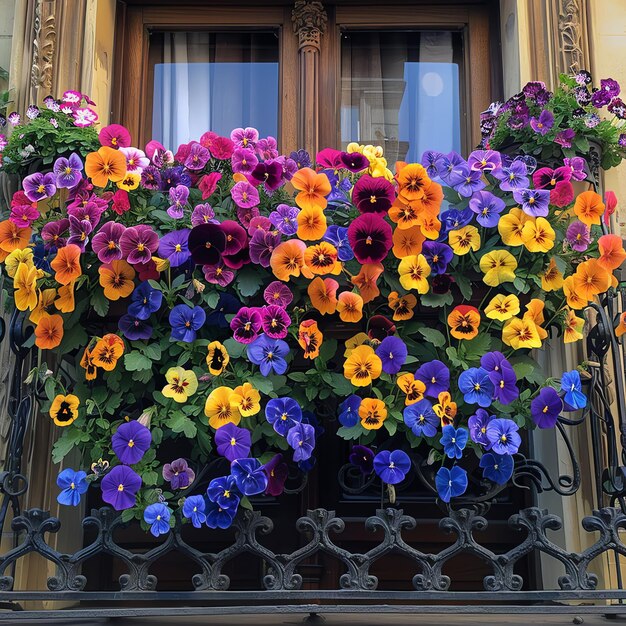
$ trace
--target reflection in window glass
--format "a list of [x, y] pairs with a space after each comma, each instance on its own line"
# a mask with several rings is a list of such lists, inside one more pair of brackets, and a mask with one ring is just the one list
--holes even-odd
[[459, 71], [462, 53], [462, 37], [460, 33], [424, 31], [418, 32], [396, 32], [348, 31], [342, 38], [341, 135], [344, 148], [350, 141], [383, 146], [390, 167], [398, 160], [412, 162], [419, 161], [424, 150], [431, 149], [446, 152], [461, 149], [460, 114], [460, 80]]
[[251, 126], [256, 127], [262, 136], [277, 136], [278, 125], [279, 48], [277, 35], [273, 32], [254, 32], [242, 33], [172, 32], [168, 33], [153, 33], [151, 40], [151, 56], [153, 61], [154, 75], [152, 137], [175, 150], [179, 144], [198, 139], [207, 129], [228, 136], [233, 128]]

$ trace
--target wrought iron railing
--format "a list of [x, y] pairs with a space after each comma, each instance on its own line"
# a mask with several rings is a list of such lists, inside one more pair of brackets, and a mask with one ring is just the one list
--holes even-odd
[[[22, 316], [13, 314], [7, 333], [15, 360], [9, 407], [11, 424], [6, 465], [0, 477], [0, 531], [11, 508], [15, 546], [0, 556], [0, 601], [5, 608], [18, 609], [28, 600], [73, 602], [72, 617], [290, 612], [405, 612], [434, 613], [449, 610], [466, 613], [479, 612], [605, 613], [625, 612], [619, 560], [626, 552], [619, 532], [626, 528], [626, 413], [623, 375], [625, 363], [613, 329], [618, 312], [626, 306], [626, 289], [613, 290], [590, 308], [591, 326], [587, 336], [590, 406], [580, 419], [560, 418], [557, 427], [570, 457], [571, 472], [554, 478], [539, 459], [517, 455], [513, 485], [531, 487], [535, 494], [551, 490], [565, 498], [578, 491], [582, 472], [569, 433], [588, 424], [592, 439], [596, 510], [580, 521], [584, 530], [594, 534], [590, 547], [580, 552], [568, 551], [551, 539], [551, 532], [563, 528], [560, 518], [539, 507], [524, 508], [508, 519], [512, 537], [520, 536], [520, 542], [497, 553], [475, 536], [489, 527], [486, 515], [498, 491], [478, 494], [473, 502], [467, 498], [457, 510], [449, 506], [438, 526], [452, 537], [450, 543], [437, 553], [424, 553], [406, 539], [407, 533], [425, 523], [395, 507], [381, 507], [363, 523], [374, 539], [370, 549], [359, 554], [342, 547], [346, 522], [333, 511], [322, 509], [310, 510], [295, 522], [303, 544], [289, 554], [270, 550], [265, 538], [283, 530], [259, 512], [243, 511], [235, 520], [232, 544], [216, 552], [204, 552], [183, 536], [181, 519], [163, 541], [144, 551], [131, 551], [117, 540], [125, 524], [111, 508], [94, 509], [83, 521], [87, 545], [73, 553], [62, 553], [50, 545], [50, 536], [61, 531], [61, 520], [38, 508], [21, 511], [20, 503], [30, 481], [22, 470], [22, 454], [34, 400], [22, 383], [30, 354]], [[161, 591], [151, 569], [158, 560], [173, 553], [195, 564], [196, 572], [191, 577], [192, 591]], [[90, 590], [82, 567], [90, 559], [104, 554], [124, 565], [118, 591]], [[451, 591], [450, 563], [462, 554], [484, 562], [488, 570], [481, 591]], [[15, 589], [15, 569], [22, 559], [34, 553], [56, 566], [56, 573], [47, 579], [47, 590]], [[382, 591], [374, 571], [377, 562], [391, 555], [402, 557], [415, 571], [410, 582], [412, 590]], [[224, 570], [243, 554], [252, 555], [265, 565], [259, 589], [247, 591], [230, 590], [230, 579]], [[339, 562], [342, 570], [328, 590], [305, 590], [301, 570], [311, 558], [324, 554]], [[553, 581], [543, 581], [543, 590], [531, 591], [516, 566], [527, 557], [549, 556], [560, 563], [564, 572]], [[614, 589], [601, 589], [590, 563], [607, 555], [613, 560], [617, 582]], [[68, 615], [67, 610], [28, 611], [0, 611], [0, 620]], [[425, 485], [430, 484], [419, 464], [413, 469]], [[609, 390], [615, 397], [616, 421], [608, 397]], [[339, 473], [349, 491], [347, 467]]]

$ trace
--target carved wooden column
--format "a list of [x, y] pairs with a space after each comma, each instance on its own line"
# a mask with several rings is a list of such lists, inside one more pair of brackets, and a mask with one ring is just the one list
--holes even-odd
[[299, 43], [298, 131], [298, 146], [304, 148], [314, 157], [318, 149], [319, 133], [319, 71], [321, 39], [326, 29], [327, 15], [321, 2], [317, 0], [297, 0], [292, 13], [294, 32], [298, 35]]

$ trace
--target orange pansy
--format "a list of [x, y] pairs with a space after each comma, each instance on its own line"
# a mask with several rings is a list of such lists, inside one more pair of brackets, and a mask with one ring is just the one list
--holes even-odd
[[574, 277], [573, 275], [566, 278], [563, 283], [563, 289], [568, 306], [574, 309], [582, 309], [587, 306], [589, 300], [584, 298], [577, 290], [574, 281]]
[[292, 185], [300, 192], [295, 198], [297, 205], [303, 209], [316, 209], [323, 210], [327, 205], [327, 201], [325, 197], [330, 193], [332, 188], [328, 177], [322, 173], [316, 173], [312, 168], [302, 168], [295, 174], [291, 180]]
[[374, 263], [372, 264], [364, 264], [357, 275], [352, 277], [351, 281], [358, 289], [364, 303], [368, 303], [378, 296], [380, 292], [377, 286], [377, 280], [384, 270], [382, 263]]
[[417, 209], [404, 202], [399, 198], [397, 198], [389, 209], [388, 212], [389, 217], [394, 223], [398, 224], [398, 228], [403, 229], [407, 229], [419, 225], [419, 218]]
[[405, 229], [398, 227], [394, 230], [392, 238], [393, 242], [393, 247], [392, 251], [396, 258], [402, 258], [409, 256], [420, 254], [422, 250], [422, 245], [426, 238], [422, 232], [420, 226], [416, 225]]
[[119, 336], [110, 333], [103, 336], [96, 344], [91, 353], [93, 365], [101, 368], [107, 371], [112, 371], [115, 367], [119, 358], [124, 354], [124, 342]]
[[574, 275], [574, 287], [581, 297], [589, 301], [595, 296], [608, 290], [611, 283], [611, 274], [601, 265], [597, 259], [592, 259], [579, 264]]
[[602, 236], [598, 240], [598, 244], [600, 255], [598, 259], [599, 264], [608, 271], [612, 271], [620, 267], [626, 258], [626, 251], [624, 251], [622, 239], [618, 236], [613, 234], [607, 234]]
[[441, 185], [431, 180], [423, 189], [424, 193], [423, 197], [412, 202], [412, 206], [416, 207], [419, 213], [424, 212], [434, 216], [438, 215], [444, 195]]
[[325, 241], [319, 243], [309, 247], [305, 250], [304, 257], [304, 262], [313, 274], [340, 274], [342, 267], [342, 263], [338, 261], [337, 254], [337, 249], [331, 244]]
[[396, 381], [397, 386], [405, 393], [405, 405], [408, 406], [417, 402], [423, 399], [426, 388], [425, 383], [420, 380], [415, 378], [413, 373], [400, 373]]
[[123, 260], [115, 260], [108, 264], [100, 266], [98, 270], [100, 277], [99, 281], [104, 290], [104, 294], [107, 299], [114, 301], [128, 296], [134, 291], [134, 280], [136, 272], [132, 266]]
[[355, 323], [361, 320], [363, 316], [362, 310], [363, 306], [363, 300], [361, 296], [352, 292], [344, 291], [339, 295], [336, 309], [342, 321]]
[[572, 343], [583, 339], [583, 335], [582, 331], [584, 326], [585, 320], [576, 316], [574, 311], [568, 308], [566, 314], [564, 321], [563, 333], [564, 343]]
[[37, 305], [30, 315], [29, 320], [34, 324], [38, 324], [40, 319], [45, 315], [51, 313], [56, 295], [57, 294], [56, 289], [52, 288], [51, 289], [47, 289], [38, 292], [38, 301]]
[[302, 322], [299, 327], [298, 336], [298, 342], [304, 351], [304, 358], [314, 359], [319, 355], [319, 351], [323, 341], [323, 334], [319, 329], [316, 320], [309, 319]]
[[425, 195], [425, 188], [432, 182], [428, 176], [426, 170], [421, 164], [415, 163], [404, 165], [398, 164], [400, 167], [397, 171], [396, 177], [399, 187], [398, 196], [407, 203], [413, 201], [422, 199]]
[[60, 344], [64, 334], [63, 325], [63, 320], [61, 316], [57, 314], [50, 315], [45, 313], [40, 319], [34, 331], [36, 336], [35, 345], [41, 349], [51, 349], [55, 348]]
[[605, 206], [600, 195], [594, 191], [589, 190], [581, 193], [577, 197], [573, 208], [574, 212], [582, 222], [589, 226], [595, 224], [600, 225], [602, 216], [605, 210]]
[[452, 336], [460, 340], [470, 340], [477, 336], [480, 324], [481, 318], [480, 314], [477, 308], [467, 305], [457, 305], [448, 316], [447, 321], [450, 328], [450, 332]]
[[80, 264], [80, 260], [81, 250], [76, 244], [69, 244], [57, 250], [57, 255], [50, 264], [52, 269], [55, 270], [55, 278], [61, 285], [65, 285], [77, 279], [83, 273]]
[[526, 311], [523, 316], [523, 320], [531, 320], [536, 326], [539, 337], [542, 340], [546, 339], [548, 335], [547, 331], [540, 326], [545, 322], [544, 313], [545, 302], [534, 297], [526, 306]]
[[400, 296], [398, 292], [394, 291], [388, 295], [388, 306], [394, 311], [393, 318], [394, 321], [405, 321], [411, 319], [414, 314], [413, 308], [417, 305], [417, 298], [412, 294]]
[[421, 231], [426, 238], [432, 240], [436, 240], [439, 236], [440, 231], [441, 227], [441, 223], [436, 216], [432, 216], [425, 214], [422, 218], [421, 216], [419, 223], [420, 223]]
[[279, 280], [288, 281], [291, 276], [298, 277], [301, 273], [306, 277], [311, 278], [312, 274], [305, 265], [304, 258], [304, 254], [306, 246], [301, 240], [293, 239], [280, 243], [274, 250], [270, 258], [270, 265], [274, 274]]
[[55, 307], [62, 313], [70, 313], [74, 311], [75, 307], [74, 291], [75, 281], [73, 281], [65, 285], [60, 287], [58, 293], [58, 297], [54, 302]]
[[92, 354], [88, 345], [84, 351], [80, 362], [80, 366], [85, 370], [85, 379], [88, 381], [94, 380], [97, 376], [97, 369], [93, 362]]
[[327, 230], [327, 222], [323, 210], [317, 207], [310, 207], [300, 211], [297, 217], [297, 222], [298, 226], [297, 235], [300, 239], [308, 241], [315, 241], [321, 239]]
[[309, 285], [307, 291], [312, 304], [321, 314], [331, 314], [335, 313], [337, 305], [337, 300], [336, 293], [339, 286], [338, 282], [331, 278], [326, 278], [316, 277]]
[[97, 152], [93, 152], [87, 155], [85, 162], [85, 172], [96, 187], [106, 187], [109, 181], [117, 182], [123, 179], [126, 173], [126, 158], [120, 151], [103, 145]]
[[4, 261], [9, 254], [17, 249], [24, 249], [28, 245], [32, 232], [30, 228], [21, 228], [16, 225], [10, 220], [0, 221], [0, 261]]
[[434, 411], [440, 419], [442, 428], [447, 425], [452, 424], [457, 413], [457, 403], [453, 402], [450, 393], [446, 391], [439, 393], [438, 398], [439, 403], [433, 406]]
[[364, 398], [361, 402], [358, 411], [362, 427], [368, 430], [375, 430], [380, 429], [388, 415], [387, 409], [384, 402], [376, 398]]

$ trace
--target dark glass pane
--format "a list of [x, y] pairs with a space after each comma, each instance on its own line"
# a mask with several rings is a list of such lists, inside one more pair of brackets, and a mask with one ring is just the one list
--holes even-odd
[[454, 32], [414, 31], [348, 31], [342, 36], [341, 127], [341, 136], [344, 147], [351, 141], [383, 146], [390, 166], [397, 160], [412, 162], [419, 161], [424, 150], [431, 149], [447, 152], [461, 149], [460, 98], [461, 88], [460, 72], [462, 53], [462, 34]]
[[278, 126], [279, 45], [277, 34], [273, 32], [254, 32], [245, 33], [227, 32], [212, 33], [204, 32], [181, 32], [153, 33], [151, 39], [151, 56], [154, 61], [154, 76], [152, 136], [174, 150], [179, 144], [198, 139], [203, 132], [211, 130], [227, 137], [233, 128], [251, 126], [256, 127], [262, 136], [277, 136]]

